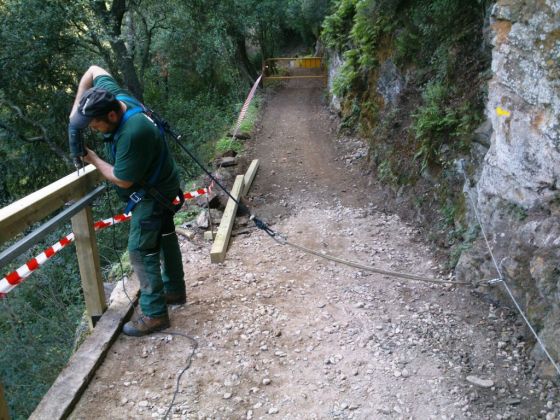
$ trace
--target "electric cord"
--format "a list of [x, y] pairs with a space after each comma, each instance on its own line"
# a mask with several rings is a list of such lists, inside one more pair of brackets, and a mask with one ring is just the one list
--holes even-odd
[[175, 401], [179, 392], [180, 384], [182, 378], [185, 373], [190, 367], [195, 353], [199, 345], [197, 340], [193, 337], [183, 333], [171, 331], [167, 331], [165, 332], [161, 332], [158, 334], [162, 334], [180, 336], [186, 338], [191, 342], [193, 346], [189, 355], [187, 358], [187, 362], [186, 366], [182, 369], [177, 378], [175, 388], [172, 399], [165, 414], [163, 418], [164, 420], [168, 418], [170, 413], [172, 409], [175, 404]]

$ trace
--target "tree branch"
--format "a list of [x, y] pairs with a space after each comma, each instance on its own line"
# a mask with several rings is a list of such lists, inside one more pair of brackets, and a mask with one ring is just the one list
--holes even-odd
[[44, 142], [56, 155], [70, 166], [72, 166], [72, 163], [66, 152], [64, 151], [49, 137], [47, 128], [35, 120], [25, 115], [20, 107], [4, 99], [0, 101], [0, 106], [6, 106], [21, 119], [24, 123], [41, 131], [42, 135], [33, 137], [27, 137], [17, 130], [11, 127], [3, 121], [0, 121], [0, 127], [11, 133], [22, 141], [27, 143]]

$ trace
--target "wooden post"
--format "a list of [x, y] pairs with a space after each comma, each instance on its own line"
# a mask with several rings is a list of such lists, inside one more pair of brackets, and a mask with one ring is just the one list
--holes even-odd
[[106, 303], [102, 277], [101, 275], [98, 250], [93, 224], [94, 222], [91, 208], [89, 205], [72, 218], [72, 226], [75, 237], [75, 242], [82, 284], [90, 328], [91, 330], [106, 309]]
[[0, 420], [10, 420], [8, 406], [4, 396], [4, 392], [3, 387], [1, 382], [0, 385]]

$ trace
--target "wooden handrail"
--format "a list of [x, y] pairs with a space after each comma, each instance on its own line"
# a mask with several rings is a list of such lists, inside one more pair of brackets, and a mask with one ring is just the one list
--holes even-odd
[[[85, 195], [87, 191], [92, 189], [102, 178], [100, 173], [93, 165], [89, 165], [79, 174], [73, 173], [31, 194], [0, 210], [0, 244], [10, 239], [36, 222], [41, 220], [60, 208], [69, 200]], [[79, 266], [90, 327], [92, 329], [99, 318], [106, 309], [105, 297], [100, 267], [98, 251], [93, 224], [91, 207], [87, 206], [71, 218], [74, 233]]]
[[37, 221], [41, 220], [60, 208], [67, 202], [80, 196], [85, 194], [85, 192], [93, 188], [102, 179], [101, 175], [93, 165], [88, 165], [83, 172], [81, 171], [79, 176], [73, 173], [5, 207], [0, 210], [0, 245], [4, 243], [23, 231]]
[[[102, 176], [94, 166], [89, 165], [78, 174], [73, 173], [5, 207], [0, 210], [0, 245], [4, 243], [39, 221], [45, 218], [62, 207], [70, 200], [79, 198], [95, 187], [102, 180]], [[74, 234], [79, 267], [89, 323], [91, 330], [106, 309], [106, 303], [100, 267], [98, 251], [95, 235], [91, 206], [86, 206], [71, 218]], [[9, 420], [8, 408], [3, 393], [3, 389], [0, 382], [0, 420]]]

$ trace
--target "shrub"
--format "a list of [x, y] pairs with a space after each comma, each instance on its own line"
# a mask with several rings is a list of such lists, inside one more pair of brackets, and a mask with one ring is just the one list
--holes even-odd
[[215, 150], [217, 155], [222, 155], [227, 152], [234, 151], [235, 153], [239, 153], [243, 151], [243, 144], [238, 140], [231, 137], [221, 137], [216, 144]]

